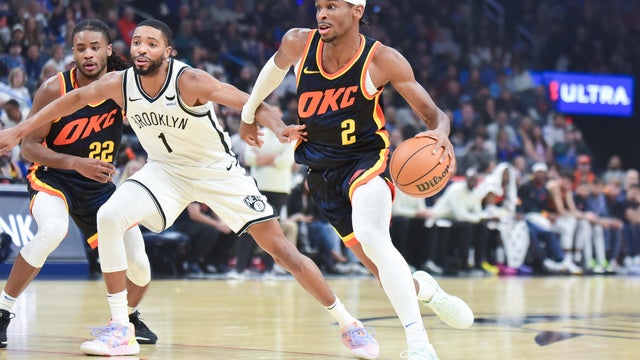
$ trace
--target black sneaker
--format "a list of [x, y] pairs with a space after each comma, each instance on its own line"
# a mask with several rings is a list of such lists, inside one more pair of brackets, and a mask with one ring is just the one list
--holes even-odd
[[140, 313], [136, 310], [135, 312], [129, 315], [129, 321], [134, 325], [135, 331], [136, 339], [139, 344], [155, 344], [158, 338], [156, 334], [151, 331], [147, 326], [140, 318]]
[[7, 346], [7, 329], [11, 319], [16, 316], [14, 314], [6, 310], [0, 309], [0, 348], [6, 348]]

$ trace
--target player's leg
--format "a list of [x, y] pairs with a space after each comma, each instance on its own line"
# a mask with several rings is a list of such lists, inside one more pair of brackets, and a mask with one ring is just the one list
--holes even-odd
[[0, 297], [0, 348], [7, 347], [6, 331], [11, 317], [11, 311], [17, 298], [39, 272], [50, 253], [54, 251], [66, 235], [68, 227], [68, 218], [67, 205], [63, 199], [40, 191], [35, 196], [32, 207], [32, 214], [37, 224], [38, 229], [33, 239], [22, 248], [15, 260], [4, 288]]
[[[389, 233], [389, 223], [391, 216], [391, 194], [387, 184], [381, 177], [375, 177], [365, 184], [361, 185], [354, 191], [352, 199], [352, 218], [354, 234], [360, 244], [363, 251], [361, 255], [366, 255], [360, 260], [367, 266], [368, 261], [373, 262], [378, 272], [378, 276], [383, 288], [405, 329], [409, 351], [424, 352], [432, 352], [422, 319], [418, 305], [413, 294], [418, 293], [418, 298], [428, 304], [437, 300], [439, 306], [433, 310], [444, 320], [454, 320], [454, 325], [461, 327], [469, 327], [473, 321], [473, 315], [467, 305], [459, 299], [445, 294], [431, 277], [426, 278], [422, 276], [422, 272], [417, 272], [418, 276], [413, 279], [408, 265], [402, 256], [393, 245]], [[450, 314], [450, 309], [461, 314]]]
[[124, 182], [99, 210], [97, 214], [97, 223], [99, 238], [99, 253], [103, 275], [107, 290], [107, 297], [111, 312], [111, 320], [107, 331], [102, 332], [95, 340], [83, 343], [80, 348], [84, 353], [94, 355], [130, 355], [139, 353], [139, 346], [135, 338], [133, 325], [129, 320], [127, 308], [127, 275], [128, 265], [127, 252], [124, 239], [125, 233], [139, 222], [144, 221], [157, 223], [161, 219], [156, 204], [148, 191], [138, 184], [133, 182]]
[[144, 240], [141, 232], [138, 226], [134, 226], [125, 232], [124, 237], [124, 241], [127, 257], [128, 268], [127, 271], [127, 297], [129, 320], [134, 326], [137, 341], [141, 344], [155, 344], [157, 341], [157, 335], [140, 319], [140, 313], [137, 309], [144, 295], [149, 287], [151, 278], [151, 270], [149, 261], [145, 249]]
[[249, 232], [261, 248], [271, 255], [277, 264], [292, 274], [302, 287], [324, 306], [340, 325], [342, 333], [343, 341], [355, 356], [364, 359], [375, 359], [379, 354], [379, 347], [372, 334], [369, 330], [363, 327], [362, 323], [352, 316], [329, 287], [317, 265], [309, 258], [300, 253], [294, 244], [287, 240], [277, 220], [272, 219], [263, 222], [255, 223], [248, 228]]

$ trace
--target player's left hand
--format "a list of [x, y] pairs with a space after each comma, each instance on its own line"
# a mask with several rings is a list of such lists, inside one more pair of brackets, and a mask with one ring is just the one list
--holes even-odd
[[16, 146], [18, 145], [21, 139], [15, 132], [13, 127], [5, 130], [0, 130], [0, 155], [8, 153]]
[[440, 163], [444, 162], [447, 155], [450, 157], [450, 171], [455, 173], [456, 167], [457, 164], [453, 145], [450, 140], [448, 136], [445, 132], [438, 129], [428, 130], [420, 133], [415, 136], [418, 137], [430, 137], [438, 141], [437, 142], [433, 149], [434, 154], [441, 148], [445, 148], [440, 159]]
[[252, 146], [261, 147], [264, 141], [262, 139], [263, 133], [255, 122], [252, 124], [248, 124], [240, 120], [239, 134], [242, 140], [246, 142], [248, 145]]
[[280, 129], [276, 134], [278, 138], [281, 143], [288, 143], [294, 141], [301, 140], [306, 141], [307, 132], [305, 130], [306, 125], [290, 125]]

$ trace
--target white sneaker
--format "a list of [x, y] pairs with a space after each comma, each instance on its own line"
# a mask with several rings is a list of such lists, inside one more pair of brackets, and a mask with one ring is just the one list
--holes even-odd
[[107, 327], [96, 328], [92, 331], [92, 335], [97, 337], [96, 339], [82, 343], [80, 348], [83, 353], [88, 355], [109, 356], [134, 355], [140, 353], [140, 346], [136, 340], [134, 327], [132, 323], [122, 324], [111, 321]]
[[439, 358], [431, 344], [426, 344], [425, 346], [417, 348], [411, 348], [400, 353], [400, 358], [404, 359], [413, 360], [439, 360]]
[[441, 288], [433, 277], [424, 271], [416, 271], [412, 276], [417, 280], [427, 282], [435, 288], [435, 293], [429, 301], [420, 300], [424, 305], [431, 309], [443, 322], [455, 328], [462, 329], [470, 328], [474, 321], [474, 316], [472, 311], [468, 305], [460, 298], [448, 294]]
[[583, 274], [583, 270], [572, 261], [569, 257], [565, 257], [565, 258], [562, 264], [563, 264], [566, 270], [571, 274], [577, 275], [582, 274]]
[[443, 269], [436, 264], [431, 260], [429, 260], [423, 264], [424, 268], [424, 269], [428, 271], [430, 273], [436, 275], [442, 275], [443, 273]]

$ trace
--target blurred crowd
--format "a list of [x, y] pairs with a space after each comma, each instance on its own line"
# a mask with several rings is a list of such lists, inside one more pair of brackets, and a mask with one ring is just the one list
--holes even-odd
[[[549, 70], [597, 73], [637, 74], [640, 61], [639, 25], [640, 3], [621, 0], [599, 1], [502, 1], [505, 22], [494, 18], [484, 1], [368, 0], [363, 31], [400, 51], [411, 62], [417, 79], [452, 120], [451, 136], [459, 165], [450, 185], [434, 199], [415, 199], [398, 192], [393, 211], [392, 234], [394, 242], [412, 266], [441, 274], [498, 274], [630, 272], [640, 267], [640, 199], [637, 170], [622, 161], [622, 154], [607, 156], [593, 152], [570, 116], [556, 112], [544, 86], [536, 83], [531, 71]], [[13, 126], [27, 117], [34, 92], [45, 79], [73, 66], [69, 32], [80, 19], [99, 18], [111, 26], [114, 52], [126, 58], [132, 31], [140, 20], [151, 15], [169, 23], [174, 33], [174, 56], [249, 93], [260, 68], [277, 48], [282, 35], [291, 27], [315, 27], [315, 5], [313, 0], [164, 0], [154, 1], [29, 0], [0, 2], [0, 128]], [[258, 179], [259, 186], [281, 213], [281, 223], [291, 241], [320, 264], [323, 272], [339, 274], [364, 273], [364, 269], [342, 244], [305, 193], [304, 170], [292, 163], [289, 147], [270, 146], [260, 150], [248, 148], [238, 137], [239, 111], [222, 107], [216, 110], [234, 140], [234, 150], [242, 164]], [[238, 240], [207, 206], [196, 204], [188, 208], [172, 230], [189, 233], [188, 241], [175, 247], [184, 274], [227, 273], [233, 278], [258, 273], [282, 273], [267, 256], [247, 244], [251, 239]], [[390, 87], [383, 94], [387, 125], [393, 146], [425, 129], [425, 125]], [[144, 164], [144, 153], [131, 131], [126, 131], [118, 162], [120, 182]], [[290, 73], [268, 102], [279, 107], [286, 123], [296, 123], [295, 77]], [[24, 183], [28, 166], [17, 147], [11, 154], [0, 157], [0, 183]]]

